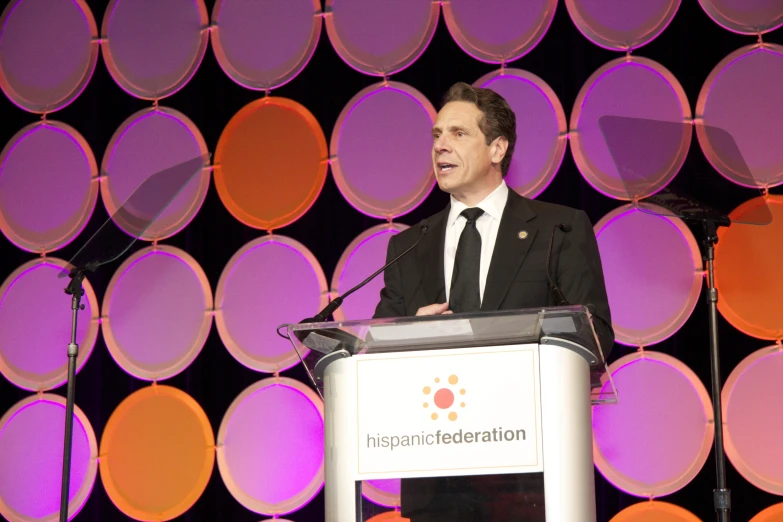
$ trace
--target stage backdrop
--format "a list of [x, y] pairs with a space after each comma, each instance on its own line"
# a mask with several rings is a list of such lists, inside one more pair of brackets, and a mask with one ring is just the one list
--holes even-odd
[[[782, 263], [783, 255], [783, 95], [783, 2], [756, 0], [393, 0], [11, 0], [0, 15], [0, 243], [0, 515], [11, 521], [52, 520], [58, 508], [71, 302], [62, 273], [70, 260], [107, 262], [88, 276], [77, 324], [78, 360], [70, 506], [74, 520], [323, 520], [323, 406], [291, 346], [274, 332], [279, 324], [307, 318], [383, 264], [388, 238], [448, 204], [432, 175], [430, 130], [444, 92], [457, 80], [498, 90], [517, 112], [518, 143], [506, 182], [521, 195], [585, 209], [595, 226], [617, 335], [610, 368], [622, 402], [593, 409], [598, 521], [692, 521], [713, 519], [714, 436], [701, 232], [654, 204], [640, 211], [630, 201], [676, 183], [744, 224], [720, 229], [716, 255], [724, 432], [733, 520], [783, 521], [783, 349]], [[640, 192], [621, 180], [603, 115], [662, 121], [638, 153], [624, 156], [652, 182]], [[373, 481], [362, 490], [380, 520], [397, 520], [399, 482]], [[335, 319], [370, 318], [382, 283], [380, 277], [345, 302]], [[157, 218], [144, 228], [121, 210], [124, 204]]]

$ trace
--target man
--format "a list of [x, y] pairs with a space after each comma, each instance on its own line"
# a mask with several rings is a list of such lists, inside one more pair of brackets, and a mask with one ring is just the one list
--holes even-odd
[[[375, 314], [375, 318], [532, 308], [559, 304], [548, 283], [546, 265], [550, 236], [555, 225], [566, 224], [570, 231], [556, 231], [550, 270], [567, 303], [589, 306], [606, 356], [614, 340], [600, 256], [591, 223], [583, 211], [521, 197], [507, 187], [503, 178], [507, 174], [516, 142], [516, 117], [506, 101], [495, 92], [458, 83], [447, 92], [433, 128], [432, 160], [439, 188], [450, 194], [450, 205], [426, 220], [429, 229], [415, 250], [385, 271], [385, 282]], [[402, 514], [415, 522], [475, 520], [543, 520], [541, 474], [481, 476], [480, 480], [470, 477], [410, 479], [402, 481]], [[388, 246], [388, 261], [413, 244], [421, 235], [420, 227], [412, 227], [392, 237]]]

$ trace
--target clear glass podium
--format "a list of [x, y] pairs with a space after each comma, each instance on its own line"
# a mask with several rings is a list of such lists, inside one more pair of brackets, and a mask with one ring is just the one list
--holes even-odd
[[474, 513], [482, 520], [504, 520], [592, 522], [596, 519], [592, 449], [591, 405], [617, 403], [616, 392], [589, 309], [577, 306], [480, 313], [285, 325], [289, 337], [324, 403], [326, 521], [331, 522], [363, 522], [394, 507], [414, 520], [418, 512], [437, 509]]

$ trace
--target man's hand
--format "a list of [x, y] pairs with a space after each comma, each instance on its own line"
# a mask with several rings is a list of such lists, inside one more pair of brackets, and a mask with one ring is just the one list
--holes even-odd
[[436, 304], [438, 303], [419, 308], [415, 316], [439, 315], [444, 314], [452, 314], [453, 312], [448, 309], [449, 303]]

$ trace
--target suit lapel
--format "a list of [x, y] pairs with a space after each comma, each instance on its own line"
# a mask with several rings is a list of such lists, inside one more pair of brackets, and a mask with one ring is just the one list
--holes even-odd
[[447, 217], [450, 209], [450, 205], [430, 219], [428, 231], [417, 249], [418, 266], [422, 267], [421, 284], [427, 304], [441, 303], [445, 301], [444, 250]]
[[[481, 310], [488, 311], [498, 310], [508, 291], [510, 285], [517, 273], [539, 230], [529, 222], [536, 216], [525, 200], [510, 188], [508, 198], [503, 212], [487, 277], [482, 303]], [[523, 231], [527, 233], [526, 237], [520, 239], [519, 234]]]

